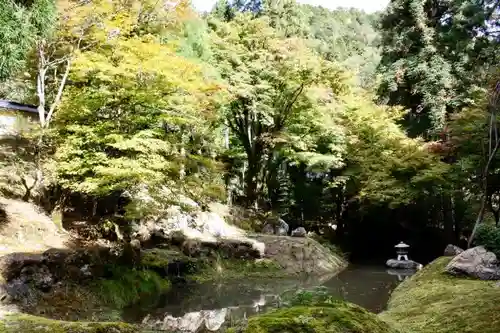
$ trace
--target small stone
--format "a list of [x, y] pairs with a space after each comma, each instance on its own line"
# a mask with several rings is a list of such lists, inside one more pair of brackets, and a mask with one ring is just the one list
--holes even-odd
[[463, 252], [464, 250], [457, 246], [450, 244], [448, 244], [444, 252], [444, 256], [453, 256], [453, 257]]
[[90, 271], [90, 266], [88, 264], [84, 265], [84, 266], [80, 268], [80, 270], [83, 276], [91, 276], [92, 274], [91, 269]]
[[137, 239], [132, 239], [134, 240], [131, 240], [130, 244], [133, 249], [140, 250], [141, 246], [141, 242]]
[[301, 227], [297, 228], [298, 229], [293, 230], [291, 236], [294, 237], [305, 237], [307, 236], [307, 232], [305, 228]]
[[274, 234], [274, 227], [270, 224], [266, 224], [262, 230], [262, 233], [265, 234]]

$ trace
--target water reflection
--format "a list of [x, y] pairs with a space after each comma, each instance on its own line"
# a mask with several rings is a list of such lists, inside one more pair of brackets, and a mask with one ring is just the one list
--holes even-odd
[[216, 331], [225, 326], [232, 326], [251, 316], [282, 306], [282, 296], [303, 289], [311, 289], [322, 285], [332, 295], [361, 306], [375, 313], [383, 311], [393, 289], [403, 280], [415, 272], [407, 270], [387, 270], [383, 267], [377, 266], [352, 266], [336, 276], [329, 276], [318, 278], [287, 280], [251, 280], [217, 283], [185, 285], [171, 290], [168, 294], [162, 295], [153, 301], [148, 300], [127, 309], [123, 314], [123, 320], [136, 323], [142, 322], [147, 328], [159, 331], [182, 332], [188, 333], [195, 332], [205, 329], [209, 331]]

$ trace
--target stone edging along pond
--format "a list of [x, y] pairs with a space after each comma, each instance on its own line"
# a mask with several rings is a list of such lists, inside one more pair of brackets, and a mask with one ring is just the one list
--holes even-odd
[[[254, 260], [237, 260], [220, 257], [206, 258], [191, 258], [173, 249], [153, 249], [141, 251], [140, 259], [123, 255], [117, 256], [104, 249], [50, 250], [40, 254], [28, 253], [12, 253], [0, 258], [0, 271], [4, 281], [0, 285], [0, 296], [4, 303], [11, 303], [9, 307], [0, 308], [0, 333], [23, 332], [29, 333], [38, 332], [70, 333], [133, 332], [140, 331], [140, 327], [118, 322], [120, 318], [111, 316], [102, 318], [103, 322], [86, 322], [83, 318], [94, 318], [93, 308], [97, 311], [109, 309], [109, 313], [136, 301], [148, 293], [158, 294], [167, 290], [173, 278], [183, 273], [183, 279], [203, 281], [220, 278], [263, 277], [279, 278], [301, 273], [313, 274], [317, 271], [322, 274], [324, 269], [340, 271], [346, 266], [346, 262], [339, 256], [312, 239], [283, 237], [278, 240], [273, 239], [280, 236], [265, 236], [265, 241], [269, 243], [271, 252], [275, 251], [277, 246], [284, 246], [283, 251], [269, 254], [266, 259]], [[58, 311], [65, 311], [68, 316], [76, 315], [74, 321], [61, 321], [44, 318], [46, 317], [58, 319]]]

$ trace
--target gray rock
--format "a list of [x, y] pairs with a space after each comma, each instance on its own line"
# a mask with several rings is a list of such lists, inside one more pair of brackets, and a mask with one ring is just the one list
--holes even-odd
[[276, 232], [277, 235], [287, 235], [289, 231], [289, 226], [282, 218], [278, 219], [278, 224]]
[[498, 267], [498, 262], [495, 254], [486, 250], [483, 246], [479, 246], [467, 250], [455, 256], [445, 268], [446, 273], [456, 276], [467, 276], [476, 278], [482, 280], [500, 280], [500, 267]]
[[85, 265], [84, 266], [80, 268], [80, 270], [83, 276], [91, 277], [92, 276], [92, 272], [89, 265], [87, 264]]
[[448, 244], [444, 252], [444, 256], [453, 256], [453, 257], [463, 252], [464, 250], [457, 246], [450, 244]]
[[141, 244], [140, 240], [136, 239], [132, 239], [134, 240], [131, 240], [130, 244], [133, 249], [140, 250], [141, 246]]
[[276, 222], [272, 222], [268, 223], [263, 227], [262, 232], [262, 233], [267, 234], [283, 236], [287, 235], [289, 231], [289, 226], [285, 221], [280, 218]]
[[307, 236], [307, 232], [305, 228], [301, 227], [297, 228], [298, 229], [293, 230], [291, 236], [294, 237], [305, 237]]
[[402, 260], [390, 259], [386, 262], [386, 266], [387, 266], [394, 269], [420, 269], [422, 265], [412, 260]]
[[274, 234], [274, 228], [271, 224], [267, 224], [263, 227], [262, 232], [262, 233], [267, 234]]

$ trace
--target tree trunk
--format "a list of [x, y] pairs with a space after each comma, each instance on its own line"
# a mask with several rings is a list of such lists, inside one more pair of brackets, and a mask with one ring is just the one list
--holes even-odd
[[444, 233], [447, 244], [448, 243], [454, 244], [455, 242], [454, 223], [453, 219], [452, 204], [452, 199], [450, 196], [446, 195], [442, 195], [443, 223], [444, 221]]
[[497, 225], [498, 227], [500, 216], [500, 211], [494, 207], [493, 202], [493, 195], [495, 194], [489, 194], [487, 200], [488, 208], [493, 215], [494, 217], [496, 227]]
[[486, 200], [486, 195], [483, 194], [481, 201], [481, 207], [476, 220], [475, 223], [473, 230], [469, 238], [467, 245], [469, 249], [471, 245], [476, 233], [479, 226], [482, 223], [484, 216], [486, 208], [486, 204], [487, 198]]
[[254, 206], [257, 202], [258, 197], [257, 192], [257, 184], [258, 180], [259, 166], [254, 162], [249, 160], [249, 164], [245, 174], [245, 194], [246, 198], [247, 206], [250, 207]]

